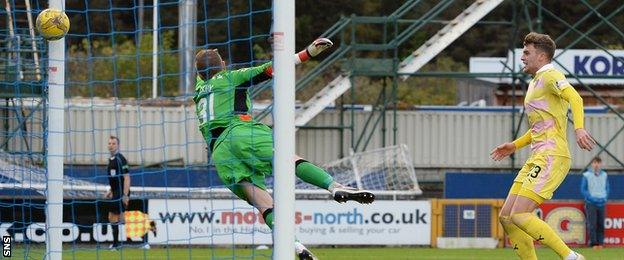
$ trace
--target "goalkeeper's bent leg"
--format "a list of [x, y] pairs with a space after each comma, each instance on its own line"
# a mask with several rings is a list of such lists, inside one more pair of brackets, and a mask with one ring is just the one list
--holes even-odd
[[[300, 259], [316, 259], [316, 258], [312, 252], [307, 249], [299, 240], [295, 238], [295, 251], [299, 258]], [[270, 208], [265, 210], [262, 214], [266, 224], [273, 230], [273, 208]]]
[[331, 176], [323, 169], [303, 159], [300, 159], [295, 162], [295, 170], [296, 176], [306, 182], [323, 189], [329, 190], [330, 186], [334, 181], [332, 176]]
[[352, 200], [365, 204], [368, 204], [373, 202], [375, 198], [374, 194], [368, 191], [344, 187], [343, 185], [336, 182], [333, 179], [325, 170], [303, 159], [298, 159], [295, 163], [296, 167], [295, 170], [297, 177], [308, 183], [327, 190], [331, 192], [335, 200], [341, 203]]
[[270, 209], [266, 209], [262, 214], [265, 222], [270, 229], [273, 230], [273, 219], [274, 217], [273, 212], [273, 208], [268, 208]]
[[308, 249], [297, 239], [295, 241], [295, 252], [300, 260], [317, 260], [317, 257]]

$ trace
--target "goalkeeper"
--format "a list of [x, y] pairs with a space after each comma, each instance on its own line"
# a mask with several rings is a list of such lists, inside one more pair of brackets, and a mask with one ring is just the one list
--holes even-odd
[[[272, 63], [268, 62], [259, 66], [228, 71], [217, 49], [206, 49], [198, 52], [195, 60], [198, 73], [193, 101], [196, 105], [196, 112], [199, 122], [199, 129], [209, 147], [219, 178], [232, 192], [258, 209], [269, 227], [273, 229], [273, 199], [266, 190], [265, 177], [272, 175], [273, 139], [271, 128], [254, 120], [251, 115], [251, 103], [248, 92], [249, 88], [272, 77]], [[373, 203], [374, 195], [367, 191], [348, 188], [336, 182], [326, 171], [298, 156], [294, 157], [296, 176], [308, 183], [327, 190], [332, 193], [335, 200], [341, 202], [352, 200], [362, 203]], [[295, 64], [302, 63], [319, 54], [334, 44], [329, 39], [319, 38], [302, 51], [294, 55]], [[296, 252], [300, 259], [315, 259], [311, 252], [297, 241]]]

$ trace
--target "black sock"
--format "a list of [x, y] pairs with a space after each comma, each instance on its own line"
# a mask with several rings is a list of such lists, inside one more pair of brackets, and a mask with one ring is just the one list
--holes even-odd
[[118, 245], [119, 243], [118, 239], [119, 233], [119, 228], [118, 223], [111, 223], [112, 227], [113, 239], [113, 243], [114, 245]]

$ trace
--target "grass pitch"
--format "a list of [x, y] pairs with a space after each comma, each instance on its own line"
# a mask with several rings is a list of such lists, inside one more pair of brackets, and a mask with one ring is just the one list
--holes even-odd
[[[63, 253], [63, 259], [102, 259], [106, 260], [121, 259], [133, 260], [146, 259], [152, 260], [161, 259], [271, 259], [271, 250], [258, 250], [234, 248], [175, 247], [169, 248], [155, 247], [149, 250], [134, 248], [127, 248], [117, 251], [110, 251], [106, 249], [96, 250], [95, 246], [81, 245], [75, 247], [65, 246]], [[366, 247], [364, 248], [309, 248], [322, 260], [341, 260], [362, 259], [377, 260], [426, 259], [445, 260], [518, 259], [511, 249], [443, 249], [421, 248], [390, 248]], [[624, 248], [608, 248], [598, 251], [584, 248], [574, 249], [585, 255], [587, 259], [596, 260], [615, 260], [624, 259]], [[43, 259], [45, 248], [40, 245], [27, 247], [15, 245], [12, 249], [12, 259]], [[545, 248], [541, 248], [536, 251], [540, 260], [559, 260], [558, 256], [550, 250]]]

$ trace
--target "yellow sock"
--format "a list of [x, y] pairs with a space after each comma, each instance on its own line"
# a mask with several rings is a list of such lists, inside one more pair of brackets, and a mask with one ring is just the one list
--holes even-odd
[[551, 227], [532, 213], [519, 213], [511, 216], [512, 222], [517, 226], [528, 234], [534, 239], [543, 244], [549, 247], [557, 253], [560, 257], [564, 258], [568, 256], [571, 250], [562, 240], [555, 232]]
[[512, 223], [510, 216], [501, 216], [500, 221], [513, 246], [514, 252], [523, 260], [537, 260], [537, 258], [533, 242], [533, 238], [521, 229]]

